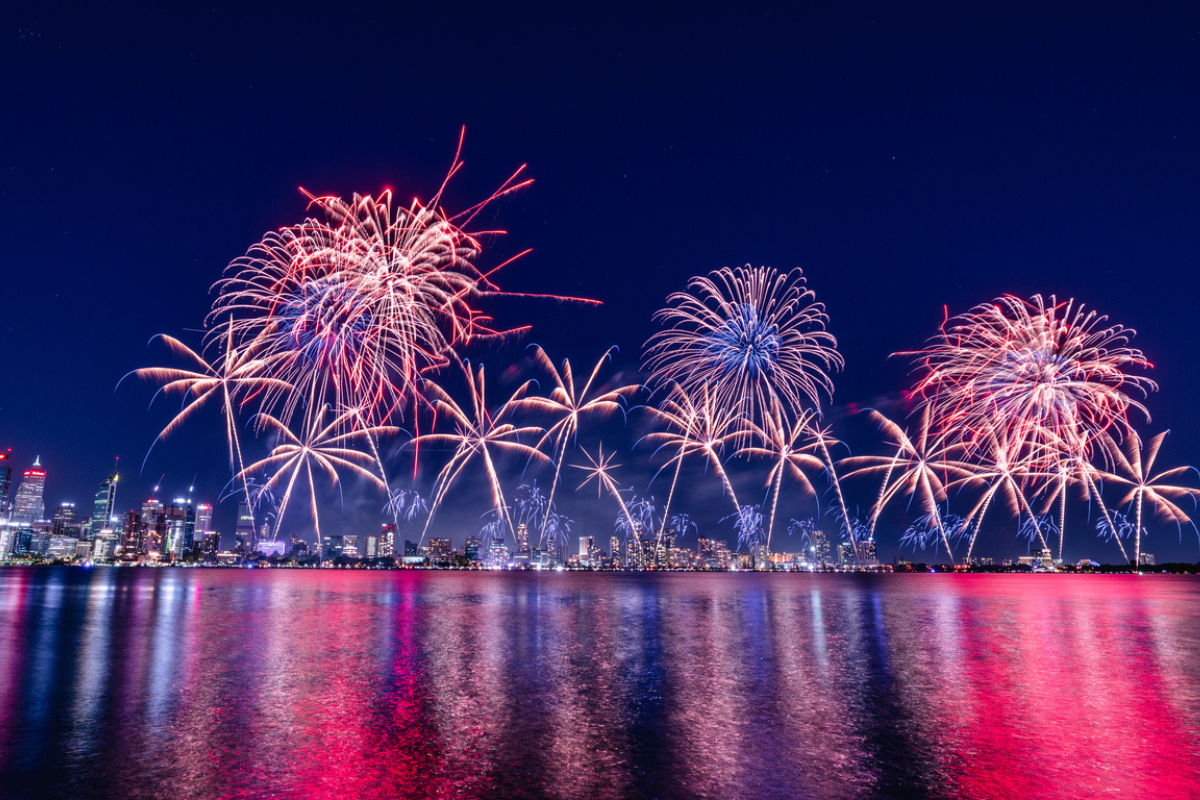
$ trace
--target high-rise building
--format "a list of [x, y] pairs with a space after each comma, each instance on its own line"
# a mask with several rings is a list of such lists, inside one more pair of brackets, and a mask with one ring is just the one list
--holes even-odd
[[63, 502], [56, 508], [53, 518], [53, 536], [72, 536], [78, 539], [78, 516], [75, 504], [70, 502]]
[[12, 465], [11, 448], [5, 452], [0, 454], [0, 521], [7, 520], [9, 512], [9, 496], [12, 474]]
[[24, 471], [22, 480], [12, 504], [11, 518], [14, 522], [23, 523], [31, 523], [44, 517], [44, 502], [43, 498], [46, 474], [40, 463], [40, 455], [32, 467]]
[[396, 526], [394, 523], [382, 524], [379, 548], [379, 556], [382, 558], [393, 557], [396, 553]]
[[121, 533], [120, 551], [124, 557], [140, 555], [143, 551], [143, 528], [140, 514], [134, 510], [128, 510], [124, 516]]
[[203, 533], [203, 543], [201, 551], [202, 558], [210, 563], [216, 561], [219, 548], [220, 533], [213, 531], [207, 531]]
[[171, 505], [163, 507], [162, 516], [164, 533], [163, 546], [164, 555], [169, 554], [174, 558], [178, 559], [191, 552], [194, 544], [195, 517], [193, 508], [189, 500], [185, 498], [176, 498]]
[[811, 543], [810, 552], [812, 555], [812, 562], [819, 564], [826, 564], [831, 562], [832, 556], [830, 543], [827, 535], [822, 530], [814, 530], [811, 534]]
[[86, 535], [89, 540], [94, 540], [97, 534], [102, 530], [112, 529], [111, 520], [115, 500], [115, 492], [118, 476], [115, 470], [112, 475], [99, 483], [95, 495], [90, 529]]
[[203, 503], [196, 506], [195, 523], [195, 529], [201, 536], [212, 529], [212, 515], [213, 509], [210, 503]]
[[519, 523], [515, 531], [516, 545], [515, 560], [518, 565], [528, 566], [530, 561], [529, 533], [526, 523]]
[[620, 547], [621, 545], [619, 537], [613, 535], [610, 539], [610, 546], [609, 557], [610, 561], [613, 566], [619, 566], [621, 560], [620, 551]]
[[480, 553], [482, 545], [482, 538], [475, 536], [468, 536], [465, 541], [464, 552], [469, 563], [476, 563], [480, 561]]
[[254, 551], [254, 521], [249, 504], [244, 501], [238, 504], [238, 518], [235, 530], [236, 550], [244, 555], [248, 555]]
[[163, 519], [163, 506], [160, 500], [152, 497], [143, 502], [141, 510], [141, 518], [140, 551], [145, 554], [163, 554], [165, 526]]

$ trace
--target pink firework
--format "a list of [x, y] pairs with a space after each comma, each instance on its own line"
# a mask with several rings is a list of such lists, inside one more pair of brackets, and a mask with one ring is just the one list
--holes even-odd
[[[1135, 331], [1116, 324], [1073, 300], [1062, 301], [1037, 295], [1027, 300], [1005, 295], [948, 321], [925, 349], [917, 352], [918, 394], [932, 409], [938, 428], [975, 452], [998, 438], [1017, 450], [1016, 455], [1041, 469], [1049, 467], [1042, 455], [1065, 451], [1086, 454], [1098, 433], [1113, 430], [1119, 435], [1128, 430], [1131, 409], [1149, 417], [1138, 398], [1157, 388], [1153, 380], [1127, 371], [1151, 366], [1141, 351], [1128, 345]], [[1003, 438], [991, 435], [997, 426], [1007, 430]]]

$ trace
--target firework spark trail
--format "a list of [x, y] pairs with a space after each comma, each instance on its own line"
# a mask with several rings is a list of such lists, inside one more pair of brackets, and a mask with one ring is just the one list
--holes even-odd
[[1135, 331], [1119, 325], [1107, 325], [1107, 318], [1071, 300], [1060, 302], [1037, 295], [1028, 300], [1006, 295], [949, 320], [924, 350], [903, 354], [915, 356], [920, 377], [915, 394], [933, 408], [937, 426], [974, 451], [990, 430], [1004, 425], [1013, 440], [1052, 447], [1061, 442], [1085, 450], [1094, 434], [1116, 427], [1118, 437], [1130, 429], [1129, 412], [1134, 409], [1149, 419], [1145, 407], [1130, 395], [1136, 392], [1144, 396], [1158, 387], [1150, 378], [1129, 374], [1126, 370], [1151, 366], [1140, 350], [1128, 346]]
[[[891, 484], [885, 484], [871, 516], [877, 516], [885, 506], [895, 498], [902, 495], [918, 498], [927, 514], [936, 520], [940, 518], [938, 504], [946, 498], [946, 483], [955, 478], [965, 478], [974, 475], [971, 465], [947, 457], [950, 453], [944, 436], [932, 428], [932, 413], [928, 407], [922, 412], [920, 426], [915, 439], [896, 423], [874, 410], [868, 411], [896, 449], [894, 456], [850, 456], [839, 463], [852, 469], [845, 477], [884, 474], [891, 480]], [[951, 563], [955, 560], [945, 528], [939, 522], [938, 529]]]
[[779, 403], [790, 416], [808, 406], [819, 409], [822, 395], [832, 396], [833, 384], [827, 373], [843, 367], [843, 359], [836, 349], [836, 338], [825, 329], [829, 319], [798, 268], [785, 273], [770, 268], [745, 266], [734, 269], [726, 268], [690, 279], [687, 291], [668, 296], [668, 307], [657, 312], [654, 318], [667, 326], [645, 342], [645, 366], [652, 374], [651, 381], [657, 388], [677, 384], [685, 393], [694, 394], [704, 388], [721, 407], [742, 404], [749, 419], [762, 421], [773, 403]]
[[789, 423], [784, 417], [784, 409], [776, 402], [762, 425], [750, 423], [751, 429], [760, 443], [743, 446], [734, 456], [760, 457], [772, 460], [773, 464], [767, 476], [767, 483], [771, 496], [766, 544], [770, 547], [779, 494], [785, 471], [799, 484], [803, 491], [814, 496], [816, 491], [802, 468], [825, 471], [825, 463], [810, 451], [819, 445], [815, 442], [801, 443], [814, 437], [810, 428], [815, 416], [815, 412], [802, 412], [799, 417]]
[[[636, 384], [597, 389], [598, 394], [591, 395], [602, 367], [611, 361], [611, 355], [615, 348], [611, 348], [598, 360], [581, 389], [577, 389], [573, 371], [569, 360], [564, 360], [560, 371], [539, 345], [535, 350], [535, 361], [554, 380], [554, 387], [548, 397], [528, 396], [517, 402], [517, 408], [546, 414], [558, 418], [546, 431], [538, 445], [539, 450], [546, 443], [553, 443], [555, 471], [548, 503], [552, 504], [560, 478], [562, 465], [569, 445], [574, 446], [581, 421], [587, 418], [597, 417], [602, 420], [616, 413], [624, 413], [624, 402], [642, 388]], [[544, 541], [548, 516], [543, 521], [539, 537]]]
[[[228, 329], [218, 343], [218, 354], [213, 364], [176, 338], [166, 335], [156, 337], [164, 343], [172, 354], [182, 359], [195, 368], [142, 368], [130, 373], [142, 379], [159, 383], [157, 394], [179, 394], [183, 397], [184, 406], [157, 436], [156, 442], [163, 439], [179, 428], [214, 397], [220, 397], [226, 433], [230, 469], [236, 473], [244, 472], [245, 465], [237, 429], [237, 394], [248, 395], [273, 389], [290, 390], [285, 382], [262, 374], [264, 361], [256, 356], [257, 348], [251, 346], [241, 350], [234, 347], [232, 333]], [[244, 478], [243, 487], [249, 499], [249, 483]]]
[[647, 407], [654, 420], [665, 429], [647, 434], [643, 439], [656, 445], [656, 452], [666, 447], [675, 451], [663, 468], [676, 464], [675, 479], [672, 483], [664, 518], [668, 515], [670, 498], [673, 497], [680, 464], [684, 458], [694, 453], [702, 453], [721, 479], [724, 488], [734, 504], [736, 513], [741, 507], [723, 466], [722, 455], [726, 447], [747, 437], [745, 420], [740, 416], [738, 405], [724, 406], [703, 386], [696, 397], [676, 386], [657, 407]]
[[1177, 467], [1155, 474], [1154, 465], [1161, 447], [1169, 431], [1164, 431], [1154, 436], [1146, 446], [1134, 431], [1127, 435], [1124, 448], [1120, 447], [1111, 435], [1103, 434], [1102, 441], [1115, 464], [1115, 472], [1097, 472], [1103, 478], [1130, 488], [1120, 504], [1135, 507], [1135, 522], [1134, 527], [1135, 543], [1134, 568], [1140, 570], [1143, 506], [1147, 499], [1151, 500], [1155, 513], [1180, 527], [1193, 521], [1173, 500], [1190, 499], [1195, 503], [1200, 496], [1200, 489], [1167, 483], [1196, 469], [1185, 466]]
[[308, 405], [301, 434], [297, 435], [281, 421], [264, 413], [259, 423], [282, 441], [263, 459], [245, 467], [240, 477], [262, 471], [271, 475], [264, 484], [274, 490], [287, 475], [286, 488], [281, 497], [273, 536], [276, 540], [296, 482], [302, 469], [307, 474], [318, 553], [322, 547], [313, 470], [314, 463], [336, 487], [339, 483], [338, 467], [366, 479], [382, 490], [386, 490], [386, 481], [364, 467], [364, 463], [373, 464], [375, 460], [370, 455], [352, 447], [365, 439], [394, 434], [400, 430], [394, 427], [377, 425], [360, 427], [362, 415], [356, 408], [335, 413], [326, 405]]
[[478, 457], [483, 462], [491, 491], [493, 508], [503, 511], [511, 533], [516, 534], [504, 497], [494, 458], [500, 454], [523, 456], [531, 460], [549, 460], [541, 451], [520, 441], [522, 437], [536, 439], [544, 434], [544, 429], [534, 426], [519, 427], [500, 420], [508, 416], [528, 390], [529, 382], [522, 384], [494, 414], [487, 407], [485, 378], [483, 366], [474, 371], [468, 362], [458, 361], [466, 380], [470, 399], [469, 408], [464, 409], [441, 386], [426, 380], [432, 404], [439, 416], [453, 426], [454, 433], [431, 432], [416, 437], [408, 443], [418, 447], [423, 442], [448, 445], [453, 449], [453, 455], [437, 477], [431, 509], [422, 533], [423, 540], [434, 517], [449, 490], [464, 468]]
[[601, 442], [596, 458], [585, 450], [582, 451], [589, 463], [585, 466], [581, 465], [570, 465], [585, 472], [585, 479], [579, 485], [576, 490], [580, 489], [595, 479], [597, 483], [597, 498], [601, 497], [601, 490], [606, 489], [618, 501], [621, 511], [627, 521], [630, 532], [635, 529], [635, 523], [633, 517], [621, 494], [621, 491], [610, 474], [621, 465], [612, 462], [613, 454], [605, 456]]

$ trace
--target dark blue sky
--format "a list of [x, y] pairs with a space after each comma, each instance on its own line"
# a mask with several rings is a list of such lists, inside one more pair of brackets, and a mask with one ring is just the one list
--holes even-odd
[[[47, 503], [85, 500], [117, 454], [126, 465], [117, 504], [124, 511], [165, 471], [164, 495], [178, 493], [198, 472], [198, 494], [213, 498], [226, 478], [215, 426], [200, 425], [155, 448], [140, 478], [136, 470], [169, 411], [147, 411], [148, 389], [116, 381], [130, 369], [164, 361], [146, 342], [153, 334], [200, 327], [222, 268], [268, 230], [302, 219], [306, 202], [296, 188], [338, 195], [395, 188], [401, 197], [430, 195], [449, 165], [460, 126], [466, 125], [465, 169], [445, 199], [450, 210], [472, 204], [525, 162], [536, 185], [492, 207], [485, 221], [510, 231], [483, 256], [488, 265], [532, 247], [501, 279], [505, 289], [592, 296], [605, 302], [598, 310], [506, 302], [492, 307], [502, 324], [530, 324], [551, 355], [589, 361], [612, 343], [621, 347], [620, 365], [635, 368], [655, 310], [693, 274], [745, 263], [802, 268], [828, 311], [848, 366], [837, 378], [835, 405], [874, 403], [906, 386], [906, 366], [887, 354], [917, 346], [937, 327], [944, 303], [955, 313], [1002, 293], [1071, 295], [1136, 330], [1162, 390], [1147, 402], [1154, 418], [1148, 432], [1172, 428], [1164, 460], [1200, 463], [1200, 430], [1195, 421], [1196, 255], [1200, 250], [1200, 23], [1191, 3], [1099, 11], [1091, 3], [1027, 9], [838, 3], [779, 14], [737, 4], [724, 14], [673, 13], [634, 6], [532, 13], [450, 6], [279, 13], [222, 5], [141, 15], [38, 8], [9, 12], [2, 33], [4, 179], [0, 186], [4, 225], [0, 438], [21, 467], [40, 454], [48, 471]], [[1147, 550], [1196, 560], [1197, 536], [1157, 527]], [[1081, 527], [1066, 556], [1114, 557]], [[983, 554], [1014, 555], [1018, 546], [997, 532]], [[868, 442], [856, 419], [845, 421], [847, 439]], [[502, 369], [517, 355], [492, 352], [485, 359]], [[229, 528], [233, 513], [223, 507], [216, 521]]]

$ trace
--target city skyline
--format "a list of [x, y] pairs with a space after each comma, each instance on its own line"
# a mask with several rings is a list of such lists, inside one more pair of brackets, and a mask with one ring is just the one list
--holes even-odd
[[[246, 114], [264, 94], [286, 94], [296, 50], [242, 38], [240, 31], [280, 25], [315, 52], [324, 36], [298, 21], [244, 11], [179, 9], [163, 18], [62, 19], [32, 9], [12, 48], [20, 125], [6, 209], [18, 232], [13, 263], [46, 264], [8, 277], [12, 303], [5, 323], [10, 339], [36, 331], [36, 346], [13, 348], [0, 408], [14, 453], [59, 465], [64, 493], [82, 508], [115, 454], [130, 463], [122, 479], [146, 492], [157, 475], [199, 477], [198, 494], [214, 499], [225, 484], [219, 420], [199, 421], [184, 437], [150, 447], [169, 409], [144, 410], [153, 389], [118, 379], [161, 353], [141, 346], [161, 331], [197, 344], [214, 280], [265, 233], [298, 220], [308, 199], [296, 187], [343, 198], [392, 188], [403, 201], [437, 187], [465, 123], [464, 168], [448, 186], [446, 207], [464, 209], [527, 161], [536, 184], [490, 207], [486, 222], [509, 233], [488, 243], [488, 267], [533, 247], [504, 272], [505, 289], [601, 299], [600, 308], [503, 297], [487, 309], [501, 325], [534, 326], [521, 340], [472, 354], [497, 371], [519, 362], [531, 342], [582, 363], [617, 344], [616, 368], [636, 375], [657, 307], [693, 275], [744, 264], [802, 268], [827, 310], [845, 362], [827, 412], [857, 455], [873, 443], [861, 407], [900, 407], [909, 366], [891, 353], [918, 350], [946, 317], [1003, 294], [1071, 296], [1133, 329], [1162, 389], [1148, 400], [1154, 421], [1144, 436], [1169, 428], [1173, 465], [1197, 462], [1200, 434], [1187, 401], [1197, 390], [1188, 363], [1196, 206], [1195, 107], [1187, 103], [1189, 46], [1166, 9], [1090, 17], [1014, 11], [1004, 20], [964, 9], [953, 16], [882, 9], [737, 15], [738, 49], [714, 47], [712, 22], [680, 28], [666, 12], [649, 12], [639, 34], [585, 11], [536, 20], [485, 14], [462, 21], [472, 57], [430, 78], [428, 96], [410, 97], [412, 116], [384, 107], [365, 115], [334, 144], [320, 143], [286, 116]], [[585, 31], [590, 63], [610, 66], [592, 95], [572, 91], [593, 80], [567, 46]], [[139, 103], [114, 118], [101, 100], [104, 81], [122, 84]], [[952, 73], [933, 66], [963, 56], [945, 30], [969, 31], [979, 50]], [[197, 123], [169, 87], [187, 86], [215, 115]], [[1196, 542], [1162, 530], [1153, 546], [1190, 559]], [[387, 67], [387, 55], [365, 55], [357, 40], [333, 46], [344, 55]], [[378, 504], [352, 495], [349, 520], [378, 517]], [[72, 324], [43, 325], [50, 307], [76, 308]], [[102, 186], [108, 200], [70, 214], [65, 198], [93, 198]], [[482, 64], [507, 63], [518, 93]], [[190, 41], [189, 57], [164, 45], [177, 31]], [[96, 28], [122, 44], [111, 51], [90, 34]], [[432, 39], [420, 45], [432, 64], [443, 51]], [[340, 97], [339, 87], [319, 77], [319, 94]], [[129, 297], [154, 295], [130, 314]], [[237, 513], [218, 505], [219, 526]], [[647, 486], [649, 471], [628, 481]]]

